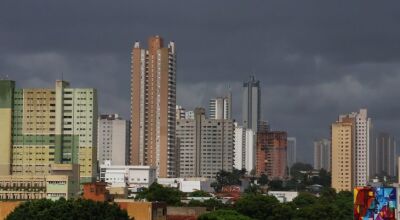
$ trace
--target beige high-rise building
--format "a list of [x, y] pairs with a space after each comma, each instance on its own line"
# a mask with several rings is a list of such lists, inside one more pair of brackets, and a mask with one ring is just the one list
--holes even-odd
[[333, 123], [331, 128], [332, 146], [332, 187], [338, 191], [352, 191], [354, 184], [354, 171], [353, 167], [354, 159], [354, 149], [353, 145], [354, 139], [354, 121], [351, 119], [346, 120], [346, 122], [339, 122]]
[[340, 115], [338, 121], [332, 125], [332, 171], [332, 187], [338, 191], [347, 190], [352, 191], [355, 186], [365, 186], [368, 184], [369, 176], [369, 160], [371, 119], [367, 117], [367, 110], [361, 108], [359, 112], [353, 112], [349, 114]]
[[167, 47], [164, 47], [163, 39], [159, 36], [151, 36], [148, 41], [148, 49], [143, 49], [138, 41], [135, 43], [131, 55], [131, 165], [145, 165], [157, 167], [157, 177], [174, 177], [176, 174], [175, 157], [176, 151], [175, 142], [176, 100], [176, 54], [174, 42], [168, 43]]

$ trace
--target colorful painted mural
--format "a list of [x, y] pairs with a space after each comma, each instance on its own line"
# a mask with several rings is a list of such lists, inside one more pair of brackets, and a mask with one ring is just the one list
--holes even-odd
[[397, 206], [397, 197], [396, 188], [392, 187], [356, 187], [354, 190], [354, 220], [395, 220], [395, 213]]

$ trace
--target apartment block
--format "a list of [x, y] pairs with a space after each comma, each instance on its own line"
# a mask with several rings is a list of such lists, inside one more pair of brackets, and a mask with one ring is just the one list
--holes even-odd
[[370, 171], [369, 172], [370, 137], [371, 119], [367, 117], [367, 109], [360, 109], [360, 111], [351, 113], [350, 114], [340, 115], [338, 121], [332, 124], [331, 138], [332, 146], [332, 187], [339, 191], [344, 190], [352, 191], [353, 188], [357, 186], [366, 186], [368, 182]]
[[206, 119], [204, 108], [196, 108], [194, 111], [194, 119], [185, 119], [177, 120], [176, 129], [176, 135], [179, 145], [180, 152], [179, 161], [179, 177], [199, 177], [214, 178], [217, 172], [221, 170], [232, 171], [233, 166], [234, 130], [234, 125], [232, 120], [218, 119]]
[[322, 139], [318, 140], [314, 140], [314, 168], [316, 170], [324, 169], [329, 172], [331, 171], [331, 141], [327, 139]]
[[232, 95], [230, 91], [226, 97], [218, 97], [210, 100], [209, 103], [209, 118], [212, 119], [232, 119]]
[[381, 177], [385, 176], [390, 177], [397, 176], [397, 171], [398, 167], [397, 160], [398, 155], [396, 142], [395, 138], [388, 133], [380, 132], [373, 139], [370, 150], [370, 178]]
[[295, 137], [288, 137], [287, 140], [287, 167], [290, 168], [297, 162], [297, 141]]
[[108, 115], [100, 115], [98, 119], [98, 146], [97, 157], [100, 164], [104, 164], [105, 161], [111, 161], [111, 165], [125, 165], [129, 164], [130, 158], [130, 125], [129, 121], [123, 119], [117, 114], [110, 114]]
[[152, 166], [157, 168], [157, 176], [162, 177], [172, 177], [176, 175], [176, 163], [175, 165], [176, 151], [175, 127], [176, 125], [176, 55], [175, 42], [170, 42], [165, 48], [163, 40], [160, 36], [154, 36], [149, 38], [148, 43], [148, 49], [142, 48], [139, 42], [135, 42], [131, 55], [131, 158], [131, 164]]
[[255, 76], [251, 76], [249, 81], [243, 83], [243, 96], [242, 113], [243, 127], [245, 128], [252, 129], [256, 134], [258, 131], [259, 123], [261, 119], [261, 95], [260, 82], [259, 80], [255, 80]]
[[97, 161], [97, 95], [95, 89], [87, 88], [70, 88], [68, 82], [62, 81], [56, 81], [55, 89], [46, 89], [42, 88], [24, 89], [15, 88], [15, 82], [8, 80], [0, 80], [1, 97], [0, 102], [0, 149], [2, 153], [0, 157], [0, 175], [45, 175], [50, 173], [51, 164], [80, 164], [80, 176], [82, 182], [91, 181], [96, 177]]
[[235, 128], [234, 151], [234, 167], [239, 170], [244, 169], [249, 173], [253, 170], [255, 170], [256, 155], [255, 142], [255, 136], [254, 132], [250, 129], [246, 129], [236, 123], [235, 124]]
[[269, 131], [265, 132], [257, 132], [257, 141], [256, 148], [257, 146], [256, 159], [256, 174], [259, 175], [265, 174], [271, 179], [285, 179], [287, 176], [287, 161], [287, 133], [282, 131]]

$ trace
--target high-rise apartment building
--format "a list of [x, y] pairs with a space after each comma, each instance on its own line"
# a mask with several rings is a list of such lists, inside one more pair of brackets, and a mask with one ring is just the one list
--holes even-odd
[[181, 119], [185, 119], [186, 117], [186, 113], [185, 108], [181, 107], [183, 106], [176, 105], [176, 120]]
[[393, 177], [397, 175], [397, 149], [396, 142], [394, 137], [387, 133], [380, 133], [375, 137], [373, 139], [373, 143], [371, 143], [370, 156], [370, 178], [380, 177], [385, 176], [389, 176]]
[[297, 161], [297, 142], [295, 137], [288, 137], [287, 140], [287, 167], [290, 169]]
[[176, 132], [177, 142], [179, 145], [180, 152], [179, 161], [179, 177], [199, 177], [214, 178], [217, 172], [223, 170], [231, 172], [233, 167], [234, 127], [232, 120], [218, 119], [206, 119], [204, 108], [196, 108], [194, 111], [194, 119], [183, 119], [177, 120]]
[[243, 86], [243, 103], [242, 108], [243, 110], [242, 115], [243, 123], [243, 127], [251, 129], [256, 133], [258, 132], [259, 121], [261, 120], [260, 116], [261, 112], [261, 97], [260, 82], [259, 80], [255, 80], [254, 76], [252, 76], [249, 81], [244, 83]]
[[148, 49], [142, 49], [138, 41], [135, 43], [131, 55], [131, 165], [144, 165], [156, 167], [156, 172], [158, 177], [174, 177], [176, 170], [174, 158], [176, 157], [175, 137], [176, 115], [176, 54], [174, 42], [170, 42], [165, 48], [163, 40], [160, 36], [154, 36], [149, 38], [148, 43]]
[[370, 138], [371, 119], [367, 117], [367, 109], [361, 109], [359, 113], [354, 112], [346, 115], [340, 115], [338, 121], [332, 125], [331, 137], [332, 147], [332, 187], [339, 191], [343, 190], [347, 190], [351, 191], [354, 186], [366, 186], [369, 179], [369, 160]]
[[243, 169], [244, 168], [249, 173], [253, 170], [255, 171], [256, 154], [255, 143], [254, 138], [255, 140], [255, 135], [253, 131], [250, 129], [246, 129], [236, 123], [235, 124], [235, 128], [234, 151], [234, 167], [239, 170]]
[[327, 139], [322, 139], [314, 141], [314, 169], [317, 170], [323, 169], [329, 172], [331, 171], [331, 142]]
[[95, 89], [87, 88], [70, 88], [68, 82], [57, 80], [55, 89], [45, 89], [41, 88], [29, 89], [21, 89], [15, 88], [15, 81], [0, 80], [0, 152], [0, 175], [45, 175], [50, 173], [50, 164], [80, 164], [80, 174], [81, 182], [90, 182], [96, 177], [97, 165], [97, 95]]
[[209, 118], [212, 119], [232, 119], [232, 96], [230, 91], [227, 97], [218, 97], [210, 100], [209, 103]]
[[130, 132], [130, 125], [129, 121], [123, 119], [117, 114], [110, 114], [108, 115], [100, 115], [98, 119], [98, 146], [97, 157], [100, 164], [104, 164], [105, 161], [111, 161], [111, 165], [125, 165], [129, 164], [130, 156], [129, 158], [130, 140], [129, 136]]
[[259, 175], [265, 174], [271, 179], [285, 179], [287, 176], [287, 171], [286, 167], [287, 163], [287, 133], [282, 131], [266, 131], [262, 132], [257, 132], [257, 141], [256, 148], [257, 146], [256, 159], [256, 174]]

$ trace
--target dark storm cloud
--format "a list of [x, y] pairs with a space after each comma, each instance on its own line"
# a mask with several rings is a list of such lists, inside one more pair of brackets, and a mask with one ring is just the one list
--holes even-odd
[[138, 40], [145, 44], [149, 35], [160, 34], [167, 40], [175, 40], [178, 50], [178, 103], [188, 108], [207, 104], [208, 98], [225, 93], [227, 84], [231, 85], [234, 95], [234, 116], [241, 121], [241, 82], [247, 79], [249, 74], [254, 74], [263, 84], [263, 118], [268, 120], [275, 129], [289, 130], [289, 135], [298, 137], [300, 158], [309, 161], [313, 138], [329, 137], [329, 125], [341, 113], [355, 111], [362, 107], [367, 107], [377, 129], [385, 130], [399, 136], [400, 108], [398, 86], [400, 82], [400, 12], [400, 3], [396, 1], [379, 2], [375, 1], [235, 1], [174, 1], [141, 1], [121, 0], [112, 2], [103, 0], [73, 1], [1, 1], [0, 6], [0, 74], [7, 74], [22, 86], [35, 86], [50, 87], [61, 74], [76, 87], [96, 87], [99, 91], [101, 112], [118, 112], [128, 117], [129, 107], [129, 61], [130, 49], [134, 41]]

